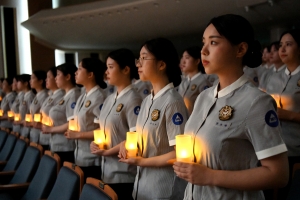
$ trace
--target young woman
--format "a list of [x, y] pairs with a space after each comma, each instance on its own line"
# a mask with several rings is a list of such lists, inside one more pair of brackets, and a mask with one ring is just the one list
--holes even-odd
[[23, 127], [23, 126], [25, 119], [26, 114], [30, 114], [30, 110], [29, 108], [35, 96], [35, 95], [31, 89], [30, 84], [30, 75], [26, 74], [23, 74], [18, 77], [18, 79], [17, 86], [18, 90], [23, 91], [24, 95], [19, 107], [20, 121], [14, 121], [14, 124], [17, 125], [21, 125], [20, 134], [21, 136], [25, 137], [25, 138], [29, 136], [29, 128], [27, 127]]
[[177, 52], [174, 46], [169, 40], [162, 38], [158, 38], [146, 42], [142, 47], [140, 51], [140, 57], [136, 62], [141, 81], [150, 81], [153, 87], [152, 93], [143, 100], [136, 124], [136, 131], [139, 135], [138, 148], [139, 156], [134, 158], [126, 158], [125, 141], [120, 147], [119, 157], [121, 157], [120, 161], [129, 164], [138, 166], [137, 170], [137, 174], [134, 185], [133, 196], [134, 199], [170, 199], [172, 194], [172, 190], [175, 177], [172, 167], [167, 162], [168, 160], [175, 157], [175, 152], [174, 148], [175, 142], [175, 136], [183, 133], [184, 126], [188, 116], [188, 112], [185, 106], [182, 98], [174, 88], [180, 84], [181, 80], [181, 72], [179, 66], [179, 60]]
[[[46, 87], [49, 91], [49, 95], [44, 101], [40, 109], [40, 112], [42, 116], [41, 121], [40, 123], [37, 123], [36, 127], [40, 129], [41, 130], [42, 128], [42, 122], [44, 122], [48, 120], [49, 125], [52, 125], [53, 121], [49, 116], [49, 110], [58, 103], [60, 99], [64, 96], [65, 92], [64, 90], [59, 89], [55, 81], [55, 78], [57, 74], [57, 70], [56, 67], [53, 67], [48, 70], [47, 74], [46, 83]], [[39, 140], [39, 144], [41, 144], [44, 148], [44, 150], [50, 149], [50, 135], [45, 134], [41, 131], [40, 130]], [[52, 148], [51, 151], [53, 151]]]
[[135, 131], [136, 122], [139, 112], [142, 99], [134, 88], [131, 82], [133, 78], [138, 79], [138, 72], [136, 67], [134, 54], [129, 49], [119, 49], [109, 53], [106, 62], [107, 66], [107, 70], [106, 72], [108, 83], [115, 86], [116, 92], [109, 96], [105, 100], [100, 114], [99, 121], [100, 126], [106, 137], [107, 150], [99, 149], [98, 145], [93, 142], [91, 144], [91, 152], [98, 155], [102, 156], [102, 180], [111, 186], [117, 194], [119, 199], [127, 200], [132, 199], [132, 193], [136, 172], [136, 166], [129, 165], [125, 163], [120, 163], [118, 158], [119, 144], [125, 140], [127, 131]]
[[1, 110], [3, 110], [3, 116], [1, 117], [0, 118], [1, 121], [0, 126], [2, 130], [7, 130], [7, 129], [11, 130], [12, 128], [12, 124], [8, 119], [8, 117], [7, 112], [11, 110], [12, 106], [13, 103], [16, 97], [16, 93], [12, 90], [13, 80], [12, 78], [8, 77], [9, 78], [4, 78], [2, 85], [3, 91], [6, 94], [4, 98], [2, 99], [1, 104]]
[[[34, 119], [34, 114], [39, 114], [40, 112], [41, 107], [45, 100], [48, 96], [48, 92], [45, 87], [46, 87], [46, 85], [45, 80], [47, 76], [45, 71], [34, 71], [31, 76], [30, 83], [32, 89], [34, 89], [37, 93], [30, 106], [30, 114], [32, 115], [32, 119]], [[30, 129], [30, 141], [38, 143], [40, 142], [40, 137], [39, 139], [40, 133], [40, 129], [34, 127]], [[34, 123], [33, 122], [29, 123], [24, 122], [24, 126], [28, 127], [32, 127]], [[49, 150], [49, 145], [43, 145], [44, 150]]]
[[243, 73], [243, 66], [256, 67], [261, 64], [260, 44], [254, 40], [254, 32], [249, 22], [241, 16], [229, 14], [213, 18], [205, 29], [203, 36], [203, 46], [201, 52], [202, 61], [207, 74], [216, 73], [219, 78], [219, 84], [204, 91], [197, 98], [193, 112], [186, 124], [184, 134], [192, 136], [194, 163], [175, 162], [173, 167], [177, 176], [189, 182], [185, 192], [184, 200], [213, 199], [264, 199], [262, 189], [282, 187], [287, 183], [288, 173], [286, 147], [280, 136], [281, 133], [274, 100], [251, 84]]
[[81, 94], [81, 91], [79, 87], [76, 87], [75, 78], [75, 72], [77, 71], [77, 67], [73, 64], [67, 63], [57, 66], [57, 74], [55, 80], [57, 85], [60, 90], [63, 90], [65, 95], [60, 97], [54, 103], [54, 99], [51, 107], [49, 112], [49, 116], [52, 122], [52, 126], [43, 126], [43, 133], [48, 134], [46, 133], [51, 133], [50, 144], [50, 149], [59, 155], [61, 159], [61, 165], [65, 161], [74, 163], [74, 154], [75, 144], [74, 140], [68, 140], [64, 135], [68, 128], [68, 120], [74, 119], [74, 109], [76, 105], [77, 100]]
[[[300, 121], [300, 106], [299, 102], [300, 98], [300, 29], [288, 31], [283, 33], [280, 39], [279, 55], [282, 61], [286, 66], [285, 70], [283, 70], [278, 73], [274, 73], [270, 79], [267, 85], [266, 92], [274, 97], [277, 103], [277, 113], [279, 118], [281, 122], [282, 135], [283, 139], [287, 146], [288, 150], [288, 156], [290, 171], [290, 181], [292, 178], [292, 171], [294, 163], [300, 163], [300, 148], [299, 143], [300, 135], [299, 137]], [[288, 191], [288, 186], [282, 191], [280, 193], [280, 199], [285, 199]]]
[[270, 57], [270, 61], [272, 64], [272, 69], [267, 71], [263, 74], [262, 75], [262, 80], [259, 84], [259, 88], [263, 91], [266, 91], [266, 88], [269, 80], [272, 75], [272, 74], [277, 73], [286, 68], [285, 67], [285, 66], [281, 59], [279, 55], [279, 47], [280, 43], [278, 40], [277, 42], [273, 42], [271, 45]]
[[203, 68], [201, 61], [200, 54], [200, 47], [196, 46], [186, 48], [182, 56], [181, 61], [182, 66], [181, 68], [182, 72], [186, 75], [186, 78], [182, 80], [182, 81], [178, 88], [178, 93], [182, 96], [190, 115], [192, 113], [194, 105], [194, 103], [198, 95], [204, 90], [211, 86], [210, 82], [208, 80], [208, 76], [202, 72], [201, 72]]
[[[15, 114], [18, 114], [19, 112], [19, 107], [22, 102], [24, 97], [24, 93], [23, 91], [18, 89], [17, 85], [19, 78], [19, 76], [18, 75], [14, 77], [13, 82], [13, 86], [12, 84], [13, 91], [17, 92], [17, 95], [14, 102], [13, 103], [11, 109]], [[19, 124], [18, 125], [16, 124], [11, 125], [13, 126], [12, 132], [19, 133], [20, 133], [21, 128]], [[15, 119], [11, 119], [12, 123], [14, 120]]]
[[77, 123], [78, 127], [78, 131], [74, 131], [68, 130], [64, 135], [69, 139], [75, 139], [76, 146], [74, 154], [75, 156], [75, 164], [81, 167], [84, 173], [85, 177], [92, 177], [100, 179], [101, 175], [101, 157], [98, 156], [91, 153], [90, 148], [90, 143], [94, 140], [93, 130], [98, 129], [99, 127], [98, 119], [101, 108], [103, 103], [105, 99], [105, 94], [101, 88], [105, 88], [106, 84], [103, 80], [104, 74], [106, 70], [106, 66], [99, 59], [93, 58], [84, 58], [80, 63], [75, 75], [76, 83], [84, 86], [86, 93], [80, 96], [74, 109], [74, 118]]

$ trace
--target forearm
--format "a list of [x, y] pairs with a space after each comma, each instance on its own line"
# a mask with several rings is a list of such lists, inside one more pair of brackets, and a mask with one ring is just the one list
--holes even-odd
[[145, 158], [142, 159], [140, 164], [139, 165], [139, 166], [146, 167], [161, 167], [170, 166], [170, 165], [167, 161], [175, 158], [176, 156], [175, 150], [174, 150], [170, 152], [162, 155], [153, 157]]
[[65, 124], [58, 126], [51, 127], [51, 132], [54, 133], [65, 133], [63, 132], [67, 131], [68, 127], [68, 123], [65, 123]]
[[94, 135], [93, 131], [88, 131], [86, 132], [77, 132], [76, 137], [76, 139], [92, 139], [93, 140], [94, 139]]
[[281, 109], [278, 114], [280, 120], [289, 121], [297, 122], [300, 123], [300, 113], [287, 110]]
[[120, 149], [120, 144], [122, 143], [119, 143], [119, 144], [105, 151], [106, 152], [102, 155], [104, 156], [108, 156], [117, 155], [118, 154]]

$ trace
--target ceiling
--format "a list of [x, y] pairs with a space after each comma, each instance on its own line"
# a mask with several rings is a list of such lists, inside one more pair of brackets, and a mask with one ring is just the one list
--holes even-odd
[[[109, 50], [117, 48], [126, 47], [135, 50], [139, 49], [141, 44], [149, 39], [157, 37], [166, 37], [172, 40], [179, 49], [192, 45], [200, 44], [203, 31], [211, 18], [220, 15], [229, 13], [241, 15], [248, 19], [254, 27], [258, 37], [262, 41], [268, 42], [271, 29], [282, 27], [287, 28], [300, 27], [300, 0], [274, 0], [274, 5], [272, 6], [265, 0], [105, 0], [63, 7], [55, 9], [43, 10], [32, 16], [26, 21], [22, 23], [36, 38], [36, 40], [43, 44], [53, 48], [65, 50]], [[248, 5], [254, 2], [262, 2], [267, 2], [249, 7], [249, 11], [246, 12], [245, 7], [237, 5], [245, 3]]]

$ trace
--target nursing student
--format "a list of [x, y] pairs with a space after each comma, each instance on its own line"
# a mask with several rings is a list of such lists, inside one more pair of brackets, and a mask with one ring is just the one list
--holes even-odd
[[[294, 163], [300, 163], [300, 148], [299, 143], [300, 137], [299, 133], [300, 127], [300, 106], [299, 102], [300, 98], [300, 29], [285, 31], [281, 36], [280, 40], [279, 51], [279, 55], [282, 61], [286, 66], [286, 68], [278, 73], [272, 75], [268, 83], [266, 90], [267, 93], [273, 96], [277, 103], [277, 113], [279, 118], [282, 131], [282, 136], [284, 141], [287, 146], [288, 150], [288, 157], [290, 173], [290, 182], [292, 178], [292, 171]], [[280, 191], [279, 197], [282, 199], [286, 198], [288, 187]]]
[[208, 80], [208, 76], [200, 71], [204, 68], [203, 67], [201, 62], [200, 53], [201, 49], [197, 46], [193, 46], [186, 49], [183, 54], [180, 62], [181, 64], [181, 68], [182, 72], [186, 75], [186, 78], [182, 80], [182, 81], [178, 88], [178, 93], [182, 96], [190, 115], [192, 113], [194, 105], [194, 103], [198, 95], [204, 90], [211, 86], [210, 82]]
[[184, 134], [191, 135], [193, 155], [191, 163], [175, 162], [173, 168], [177, 176], [188, 181], [184, 198], [185, 200], [214, 199], [243, 199], [247, 200], [254, 199], [265, 199], [262, 190], [268, 188], [276, 188], [284, 186], [288, 180], [288, 165], [285, 145], [281, 137], [281, 131], [277, 114], [275, 101], [268, 95], [257, 89], [247, 78], [243, 73], [243, 66], [256, 67], [261, 64], [260, 44], [254, 40], [254, 32], [249, 22], [241, 16], [229, 14], [214, 18], [210, 21], [203, 34], [203, 46], [201, 52], [202, 61], [207, 74], [216, 73], [219, 78], [219, 84], [204, 91], [199, 95], [195, 103], [194, 110], [186, 124]]
[[4, 97], [1, 102], [1, 109], [3, 112], [3, 116], [0, 117], [0, 126], [2, 130], [12, 130], [12, 124], [8, 119], [8, 111], [10, 111], [12, 107], [12, 105], [16, 97], [16, 93], [12, 90], [13, 80], [13, 78], [9, 77], [8, 78], [4, 78], [2, 85], [3, 93], [4, 91], [6, 95]]
[[75, 140], [76, 147], [74, 152], [75, 160], [75, 164], [81, 167], [82, 171], [83, 169], [85, 179], [88, 177], [93, 177], [99, 179], [101, 178], [101, 157], [98, 156], [91, 153], [90, 148], [90, 144], [94, 139], [93, 130], [98, 129], [99, 127], [98, 119], [102, 105], [105, 99], [105, 95], [103, 91], [107, 85], [103, 80], [104, 74], [106, 70], [106, 66], [99, 59], [93, 58], [84, 58], [79, 64], [78, 70], [76, 72], [75, 77], [76, 83], [84, 86], [86, 92], [80, 96], [78, 100], [74, 109], [74, 118], [77, 123], [77, 131], [68, 130], [65, 135], [68, 139]]
[[[24, 96], [24, 92], [19, 90], [17, 86], [17, 82], [18, 82], [19, 75], [16, 75], [13, 79], [12, 89], [17, 93], [17, 96], [16, 96], [11, 108], [11, 110], [15, 113], [13, 114], [17, 114], [19, 113], [19, 109], [20, 103], [22, 103]], [[10, 119], [9, 119], [12, 123], [12, 132], [15, 133], [20, 133], [21, 128], [19, 124], [17, 125], [14, 124], [14, 118]]]
[[52, 126], [53, 124], [53, 120], [49, 116], [49, 112], [52, 107], [56, 105], [57, 105], [61, 98], [65, 95], [65, 91], [61, 89], [59, 89], [56, 83], [55, 78], [57, 75], [57, 71], [56, 67], [51, 67], [47, 72], [46, 84], [46, 88], [47, 88], [49, 92], [48, 91], [49, 96], [45, 99], [40, 109], [40, 112], [41, 118], [40, 122], [35, 123], [38, 128], [40, 129], [39, 142], [44, 148], [44, 150], [46, 150], [51, 149], [51, 151], [54, 151], [50, 148], [50, 139], [51, 135], [49, 134], [43, 134], [42, 128], [43, 124], [47, 126]]
[[17, 86], [19, 90], [24, 92], [24, 97], [19, 107], [20, 117], [21, 118], [20, 121], [14, 121], [14, 124], [20, 124], [21, 126], [20, 135], [26, 138], [28, 138], [30, 129], [28, 127], [24, 127], [23, 125], [25, 121], [25, 118], [26, 114], [30, 114], [30, 109], [29, 109], [32, 102], [35, 97], [35, 95], [31, 89], [30, 82], [30, 78], [31, 76], [27, 74], [23, 74], [18, 77], [18, 79]]
[[68, 129], [68, 121], [74, 119], [74, 110], [76, 103], [78, 99], [81, 94], [81, 89], [76, 86], [75, 77], [75, 72], [77, 71], [77, 67], [73, 64], [67, 63], [59, 65], [56, 69], [56, 73], [55, 82], [57, 86], [59, 91], [63, 91], [63, 95], [58, 98], [53, 99], [51, 108], [48, 113], [52, 123], [51, 126], [44, 125], [42, 128], [44, 134], [50, 134], [50, 149], [59, 155], [61, 159], [61, 165], [65, 161], [69, 162], [74, 163], [74, 159], [75, 141], [67, 139], [64, 134]]
[[[38, 71], [34, 71], [31, 76], [30, 82], [31, 88], [36, 90], [37, 93], [30, 106], [30, 113], [32, 117], [32, 122], [28, 123], [25, 120], [24, 126], [29, 127], [31, 127], [29, 137], [31, 142], [40, 143], [40, 129], [38, 128], [33, 127], [34, 123], [33, 121], [34, 117], [34, 114], [39, 114], [41, 109], [42, 105], [47, 98], [48, 96], [48, 92], [46, 89], [46, 83], [45, 81], [47, 76], [45, 71], [39, 70]], [[42, 145], [44, 150], [49, 150], [49, 145]]]
[[175, 136], [183, 133], [185, 124], [188, 117], [188, 113], [183, 100], [174, 87], [177, 87], [181, 81], [181, 72], [179, 67], [179, 58], [176, 50], [173, 44], [169, 40], [162, 38], [158, 38], [147, 41], [143, 44], [140, 53], [140, 58], [136, 60], [136, 64], [141, 81], [150, 81], [153, 88], [152, 93], [143, 100], [138, 117], [136, 125], [136, 131], [139, 135], [138, 146], [138, 156], [134, 158], [127, 158], [125, 147], [125, 142], [123, 142], [119, 153], [120, 161], [132, 165], [138, 166], [133, 192], [133, 198], [141, 200], [160, 199], [170, 199], [172, 194], [172, 190], [175, 178], [172, 166], [166, 162], [175, 157]]
[[92, 153], [102, 156], [102, 166], [101, 179], [112, 187], [117, 194], [119, 199], [127, 200], [132, 199], [133, 184], [136, 176], [136, 166], [119, 162], [118, 156], [120, 143], [126, 140], [126, 133], [130, 131], [135, 131], [136, 122], [139, 112], [142, 99], [137, 92], [131, 83], [133, 79], [138, 79], [138, 72], [136, 67], [134, 54], [129, 49], [119, 49], [109, 53], [106, 62], [107, 68], [106, 75], [109, 84], [115, 86], [116, 90], [113, 94], [108, 96], [104, 102], [101, 111], [99, 119], [100, 128], [104, 131], [105, 137], [106, 149], [99, 149], [98, 145], [92, 142], [90, 147]]

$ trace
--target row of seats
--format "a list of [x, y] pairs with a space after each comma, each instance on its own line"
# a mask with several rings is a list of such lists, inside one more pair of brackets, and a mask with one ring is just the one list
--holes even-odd
[[0, 172], [0, 200], [14, 200], [18, 199], [25, 200], [36, 200], [40, 199], [57, 200], [95, 200], [117, 200], [118, 198], [115, 192], [107, 185], [100, 180], [88, 177], [84, 186], [84, 175], [79, 166], [69, 162], [65, 162], [61, 168], [59, 155], [50, 151], [45, 151], [43, 155], [43, 149], [41, 145], [31, 142], [29, 145], [29, 140], [0, 130], [0, 164], [3, 166]]

